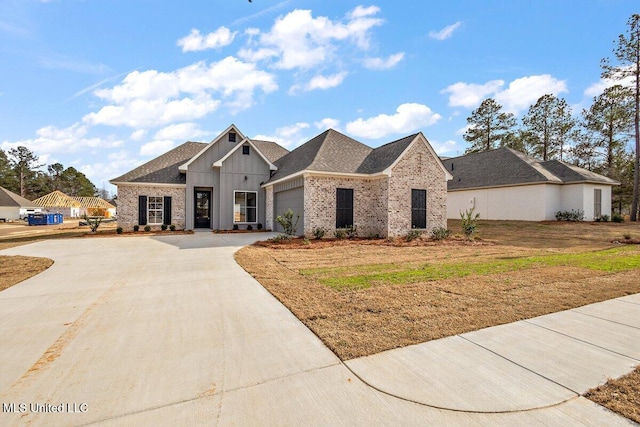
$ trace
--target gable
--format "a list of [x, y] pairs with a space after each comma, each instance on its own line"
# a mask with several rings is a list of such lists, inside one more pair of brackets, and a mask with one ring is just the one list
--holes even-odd
[[[250, 173], [268, 174], [270, 170], [275, 170], [276, 168], [261, 152], [251, 140], [245, 139], [233, 149], [229, 151], [226, 155], [211, 165], [211, 167], [220, 167], [223, 172]], [[248, 147], [247, 155], [242, 147]]]
[[[418, 133], [398, 156], [393, 163], [384, 170], [384, 173], [391, 174], [398, 164], [404, 160], [408, 156], [414, 153], [420, 156], [420, 161], [426, 168], [430, 164], [435, 165], [438, 169], [442, 171], [446, 180], [449, 181], [453, 179], [452, 175], [446, 168], [429, 143], [422, 133]], [[402, 139], [397, 142], [403, 141]]]
[[[208, 144], [198, 153], [179, 167], [180, 172], [186, 172], [192, 164], [197, 163], [197, 169], [200, 170], [206, 165], [210, 166], [225, 155], [244, 139], [246, 138], [233, 123], [217, 137]], [[235, 135], [235, 141], [230, 140], [230, 134]]]

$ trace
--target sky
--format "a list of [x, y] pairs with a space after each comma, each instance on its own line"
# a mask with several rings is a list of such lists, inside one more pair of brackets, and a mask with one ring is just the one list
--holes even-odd
[[467, 117], [488, 96], [519, 117], [545, 93], [565, 98], [577, 116], [610, 83], [600, 79], [600, 59], [611, 56], [617, 35], [625, 32], [627, 19], [640, 9], [637, 0], [439, 1], [380, 0], [368, 2], [345, 0], [188, 0], [0, 0], [0, 148], [5, 150], [22, 145], [33, 151], [44, 164], [60, 163], [80, 170], [99, 188], [116, 191], [108, 181], [186, 141], [210, 141], [233, 123], [249, 138], [273, 140], [291, 150], [331, 127], [373, 147], [422, 131], [439, 155], [461, 156], [468, 145], [463, 138]]

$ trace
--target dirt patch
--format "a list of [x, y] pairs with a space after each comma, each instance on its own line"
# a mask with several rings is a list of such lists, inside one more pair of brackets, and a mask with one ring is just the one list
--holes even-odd
[[608, 381], [606, 384], [588, 391], [584, 396], [592, 401], [605, 407], [621, 415], [640, 424], [640, 367], [637, 367], [634, 371], [627, 375], [617, 379]]
[[36, 275], [50, 267], [54, 262], [50, 259], [46, 258], [19, 256], [0, 256], [0, 291], [4, 290], [31, 277]]
[[[267, 242], [244, 248], [236, 253], [236, 260], [317, 335], [343, 360], [377, 353], [382, 351], [568, 309], [617, 297], [640, 292], [637, 263], [615, 262], [640, 257], [640, 252], [634, 247], [611, 244], [612, 239], [629, 232], [640, 235], [638, 224], [626, 224], [482, 222], [480, 226], [481, 241], [469, 242], [461, 238], [438, 242], [420, 240], [410, 242], [378, 240], [304, 241], [300, 239], [287, 242]], [[372, 278], [369, 286], [360, 288], [332, 286], [335, 281], [349, 282], [364, 277]], [[443, 280], [435, 276], [422, 281], [424, 269], [435, 268], [448, 272]], [[483, 266], [499, 267], [495, 272]], [[478, 267], [473, 269], [461, 268], [470, 265]], [[409, 276], [411, 280], [396, 280]]]

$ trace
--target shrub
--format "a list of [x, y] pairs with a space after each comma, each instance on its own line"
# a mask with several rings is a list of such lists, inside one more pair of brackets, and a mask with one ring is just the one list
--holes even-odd
[[144, 228], [144, 231], [147, 232], [151, 231], [151, 227], [150, 225], [146, 225]]
[[101, 217], [94, 218], [90, 218], [86, 213], [83, 217], [84, 221], [85, 220], [89, 226], [92, 233], [96, 233], [102, 221]]
[[296, 234], [297, 226], [300, 217], [298, 214], [296, 217], [295, 223], [293, 222], [294, 212], [290, 209], [289, 209], [281, 215], [276, 217], [276, 222], [282, 226], [284, 230], [285, 235], [292, 236]]
[[602, 222], [608, 222], [609, 220], [609, 216], [605, 214], [603, 216], [602, 214], [600, 218]]
[[263, 226], [263, 225], [262, 223], [258, 223], [257, 226], [257, 230], [262, 230]]
[[133, 227], [133, 231], [136, 232], [140, 231], [139, 230], [139, 225], [134, 225]]
[[346, 229], [342, 228], [339, 228], [335, 230], [334, 234], [336, 238], [337, 239], [342, 240], [346, 238], [347, 236], [347, 234]]
[[239, 230], [239, 228], [237, 224], [234, 224], [232, 228], [234, 230]]
[[357, 231], [356, 226], [352, 225], [346, 228], [345, 229], [347, 237], [347, 238], [352, 239], [357, 237], [358, 235]]
[[460, 211], [461, 223], [462, 231], [466, 238], [471, 240], [473, 238], [473, 234], [477, 232], [477, 222], [481, 215], [477, 213], [474, 215], [475, 206], [473, 208], [463, 211], [465, 212]]
[[253, 230], [253, 226], [250, 224], [248, 224], [246, 229], [249, 231]]
[[410, 242], [422, 236], [423, 231], [418, 229], [411, 229], [407, 234], [405, 237], [406, 241]]
[[176, 226], [173, 224], [172, 223], [169, 227], [170, 231], [174, 231], [176, 230]]
[[318, 240], [322, 239], [324, 237], [326, 233], [325, 229], [319, 227], [314, 229], [313, 229], [312, 233], [315, 239]]
[[442, 240], [447, 239], [450, 235], [450, 230], [447, 229], [443, 227], [436, 227], [438, 228], [433, 229], [431, 233], [431, 239], [436, 240]]
[[164, 231], [166, 231], [168, 227], [166, 224], [162, 224], [161, 226], [161, 230]]
[[565, 221], [576, 222], [584, 220], [584, 211], [577, 209], [579, 210], [563, 211], [557, 211], [555, 215], [556, 220], [560, 221], [564, 220]]
[[620, 223], [624, 222], [624, 217], [620, 214], [614, 213], [611, 218], [612, 222]]
[[304, 237], [303, 242], [304, 245], [308, 245], [310, 244], [310, 240], [306, 237]]
[[116, 232], [118, 234], [122, 234], [123, 232], [123, 228], [121, 227], [117, 227]]
[[630, 233], [627, 233], [623, 234], [623, 236], [625, 240], [629, 240], [631, 239], [631, 235]]

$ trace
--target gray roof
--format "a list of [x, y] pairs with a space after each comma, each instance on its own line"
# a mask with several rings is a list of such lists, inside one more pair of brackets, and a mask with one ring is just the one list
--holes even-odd
[[272, 163], [289, 153], [287, 149], [274, 142], [270, 141], [254, 140], [250, 140], [266, 158]]
[[557, 161], [541, 162], [513, 149], [503, 147], [497, 149], [470, 154], [456, 158], [442, 159], [443, 164], [453, 176], [453, 180], [448, 182], [448, 190], [458, 190], [476, 188], [546, 183], [562, 184], [572, 182], [594, 182], [615, 185], [616, 181], [581, 168]]
[[38, 207], [38, 205], [21, 196], [6, 189], [0, 186], [0, 207], [14, 207], [31, 208]]
[[163, 154], [119, 177], [111, 180], [110, 182], [115, 183], [127, 182], [134, 183], [154, 183], [177, 184], [186, 184], [186, 175], [179, 172], [179, 166], [185, 163], [199, 153], [208, 144], [199, 142], [186, 142], [181, 145]]
[[279, 168], [270, 179], [271, 182], [305, 170], [310, 170], [323, 172], [371, 174], [381, 172], [390, 166], [405, 150], [417, 134], [409, 136], [374, 149], [343, 134], [332, 129], [328, 130], [310, 140], [281, 158], [274, 164]]

